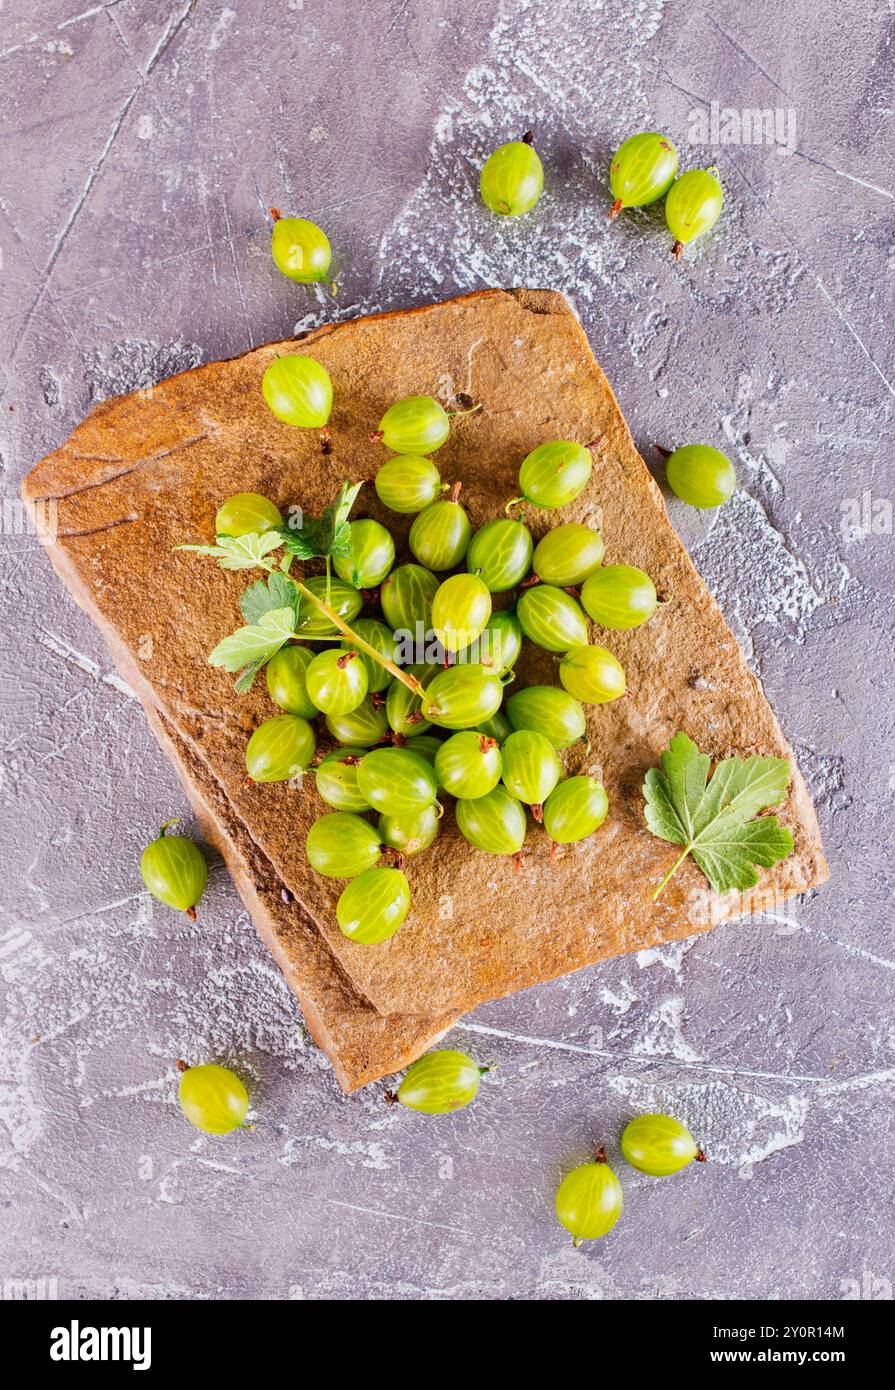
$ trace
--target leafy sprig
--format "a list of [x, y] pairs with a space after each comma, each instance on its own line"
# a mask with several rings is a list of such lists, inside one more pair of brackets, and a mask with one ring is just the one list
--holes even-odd
[[[210, 557], [224, 570], [263, 569], [268, 576], [250, 585], [241, 596], [240, 606], [247, 623], [218, 644], [208, 658], [210, 664], [237, 674], [236, 688], [241, 694], [250, 689], [257, 673], [292, 637], [302, 637], [299, 619], [305, 604], [318, 611], [356, 648], [381, 665], [426, 705], [425, 691], [417, 677], [399, 667], [355, 632], [329, 604], [328, 584], [326, 602], [288, 572], [293, 559], [325, 558], [328, 580], [331, 556], [349, 554], [351, 541], [349, 514], [363, 483], [344, 482], [337, 497], [320, 518], [306, 520], [299, 530], [273, 530], [236, 537], [217, 536], [215, 545], [178, 545], [175, 549]], [[278, 549], [285, 551], [278, 564], [271, 558]]]
[[758, 881], [757, 866], [770, 867], [786, 857], [793, 848], [793, 834], [774, 817], [758, 814], [782, 802], [790, 782], [790, 766], [785, 758], [754, 756], [747, 759], [731, 758], [718, 763], [709, 781], [711, 761], [684, 732], [678, 732], [661, 758], [662, 767], [648, 770], [643, 787], [646, 823], [655, 836], [685, 848], [652, 896], [656, 899], [685, 859], [690, 854], [718, 893], [754, 887]]

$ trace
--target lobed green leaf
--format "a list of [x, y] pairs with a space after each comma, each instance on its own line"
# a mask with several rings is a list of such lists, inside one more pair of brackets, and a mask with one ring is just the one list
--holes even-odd
[[251, 533], [237, 537], [219, 536], [215, 545], [208, 546], [192, 545], [178, 545], [175, 549], [209, 556], [216, 559], [222, 569], [234, 571], [256, 568], [263, 564], [268, 554], [282, 546], [283, 542], [278, 531], [272, 530], [264, 533]]
[[648, 770], [643, 786], [646, 825], [656, 837], [685, 847], [718, 893], [754, 887], [758, 880], [756, 865], [768, 868], [787, 856], [793, 848], [792, 832], [780, 825], [775, 816], [751, 819], [784, 799], [789, 785], [790, 769], [786, 758], [754, 756], [747, 759], [731, 758], [718, 763], [709, 781], [710, 760], [684, 732], [678, 732], [661, 757], [661, 767]]
[[279, 544], [283, 545], [288, 555], [300, 559], [323, 558], [329, 556], [350, 554], [351, 545], [349, 515], [363, 482], [353, 483], [345, 481], [334, 503], [327, 507], [320, 518], [308, 518], [298, 531], [282, 530], [278, 532]]
[[297, 619], [300, 609], [300, 594], [294, 583], [279, 571], [275, 571], [266, 579], [258, 580], [245, 590], [240, 600], [241, 610], [248, 624], [257, 624], [265, 613], [292, 606]]
[[266, 611], [257, 623], [244, 626], [221, 641], [208, 657], [209, 664], [233, 672], [238, 672], [257, 663], [258, 669], [274, 655], [296, 631], [296, 614], [293, 606]]

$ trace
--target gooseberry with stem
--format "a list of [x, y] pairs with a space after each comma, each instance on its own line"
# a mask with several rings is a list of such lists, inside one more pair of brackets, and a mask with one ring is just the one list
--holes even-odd
[[649, 205], [664, 196], [672, 185], [678, 166], [678, 155], [673, 143], [664, 135], [658, 132], [644, 132], [631, 137], [624, 141], [613, 157], [610, 167], [610, 187], [615, 200], [609, 214], [610, 222], [625, 208]]
[[591, 448], [595, 445], [585, 446], [573, 441], [547, 441], [531, 450], [524, 460], [519, 471], [520, 495], [508, 502], [505, 509], [508, 514], [512, 507], [523, 501], [544, 509], [558, 509], [575, 500], [583, 490], [590, 477], [593, 463]]
[[596, 1239], [605, 1235], [616, 1223], [623, 1210], [623, 1193], [621, 1185], [606, 1160], [605, 1152], [601, 1147], [596, 1154], [594, 1162], [578, 1166], [561, 1183], [556, 1196], [555, 1207], [557, 1219], [573, 1235], [573, 1243], [577, 1247], [586, 1239]]
[[144, 849], [140, 860], [141, 876], [146, 887], [157, 900], [170, 907], [186, 912], [192, 921], [196, 918], [195, 908], [205, 890], [208, 872], [206, 860], [197, 846], [186, 837], [166, 834], [168, 828], [179, 823], [179, 818], [173, 818], [162, 825], [157, 838]]
[[684, 246], [704, 234], [714, 226], [720, 216], [723, 205], [723, 191], [717, 175], [717, 170], [713, 167], [706, 170], [692, 170], [681, 175], [671, 187], [665, 203], [665, 214], [668, 227], [675, 239], [673, 253], [675, 259], [680, 260]]
[[705, 1162], [705, 1154], [684, 1124], [670, 1116], [656, 1113], [637, 1116], [629, 1122], [622, 1134], [621, 1145], [623, 1155], [632, 1166], [652, 1176], [669, 1176], [689, 1165], [691, 1161]]
[[319, 226], [305, 218], [295, 217], [283, 217], [277, 208], [270, 208], [270, 214], [273, 220], [271, 243], [272, 257], [277, 268], [288, 278], [299, 283], [308, 284], [327, 280], [333, 255], [329, 241]]
[[527, 131], [522, 139], [505, 143], [497, 148], [487, 159], [480, 173], [480, 193], [487, 207], [499, 216], [514, 217], [529, 212], [539, 199], [543, 188], [544, 174], [542, 162], [534, 147], [532, 133]]
[[429, 1052], [409, 1067], [394, 1099], [406, 1107], [421, 1113], [432, 1114], [452, 1113], [468, 1105], [476, 1097], [482, 1076], [493, 1068], [479, 1066], [467, 1055], [456, 1050], [445, 1049]]

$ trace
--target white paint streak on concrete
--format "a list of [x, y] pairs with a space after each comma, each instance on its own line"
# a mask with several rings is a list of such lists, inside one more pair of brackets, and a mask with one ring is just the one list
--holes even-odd
[[97, 680], [112, 687], [132, 700], [138, 699], [131, 687], [115, 672], [104, 672], [94, 660], [79, 651], [64, 639], [48, 631], [37, 631], [37, 641], [65, 661]]

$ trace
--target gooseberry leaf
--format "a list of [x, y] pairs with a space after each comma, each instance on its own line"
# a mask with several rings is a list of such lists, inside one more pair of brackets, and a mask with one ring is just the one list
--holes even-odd
[[240, 674], [236, 686], [241, 692], [249, 689], [256, 674], [295, 633], [297, 614], [292, 605], [264, 612], [256, 623], [246, 625], [222, 640], [208, 657], [209, 664]]
[[273, 571], [266, 580], [261, 579], [249, 586], [244, 592], [240, 600], [240, 606], [247, 624], [257, 624], [265, 613], [287, 607], [293, 607], [297, 619], [300, 607], [300, 596], [295, 584], [279, 571]]
[[646, 823], [653, 835], [684, 847], [684, 851], [652, 896], [657, 897], [689, 853], [718, 893], [751, 888], [758, 882], [757, 866], [770, 867], [789, 855], [793, 847], [792, 833], [773, 816], [759, 816], [760, 812], [779, 804], [786, 795], [791, 776], [788, 759], [766, 756], [727, 759], [718, 763], [709, 781], [711, 761], [684, 732], [678, 732], [661, 757], [661, 767], [648, 770], [643, 786]]
[[327, 507], [320, 518], [307, 518], [299, 531], [283, 530], [278, 533], [287, 554], [302, 560], [350, 554], [351, 545], [349, 515], [363, 482], [353, 483], [345, 481], [335, 502]]
[[260, 658], [248, 665], [238, 673], [234, 685], [235, 691], [240, 694], [246, 693], [250, 690], [257, 675], [267, 662], [264, 658]]
[[250, 533], [237, 537], [218, 536], [215, 545], [180, 545], [174, 548], [216, 558], [222, 569], [234, 571], [251, 569], [261, 566], [269, 554], [283, 545], [283, 538], [276, 529], [261, 533]]

